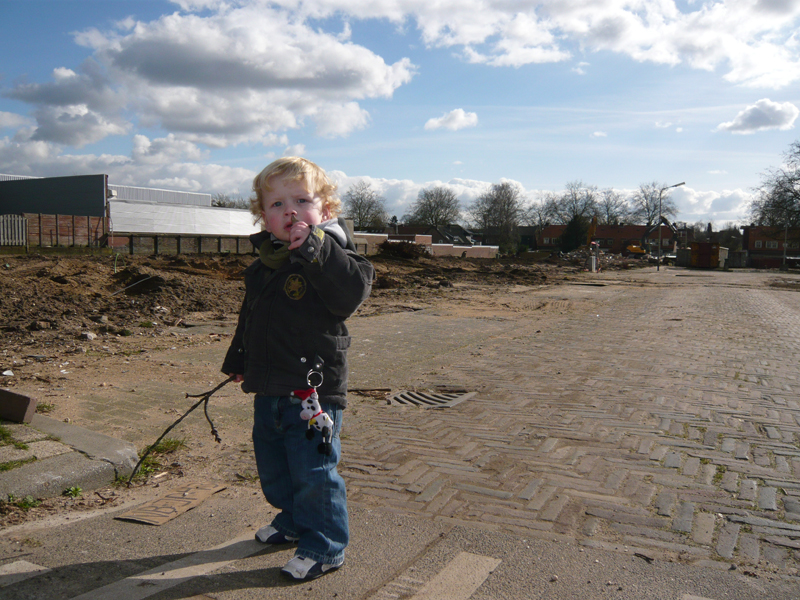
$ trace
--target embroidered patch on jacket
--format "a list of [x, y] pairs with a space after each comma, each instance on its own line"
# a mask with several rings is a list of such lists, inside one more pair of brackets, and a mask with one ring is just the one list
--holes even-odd
[[288, 297], [294, 300], [298, 300], [302, 298], [306, 291], [307, 287], [305, 279], [301, 275], [293, 274], [288, 277], [284, 286], [284, 291]]

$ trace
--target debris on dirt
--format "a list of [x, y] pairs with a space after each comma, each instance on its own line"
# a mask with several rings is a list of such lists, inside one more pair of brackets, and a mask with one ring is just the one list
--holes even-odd
[[[5, 351], [15, 353], [25, 348], [27, 354], [40, 356], [57, 347], [60, 355], [86, 351], [86, 342], [98, 344], [109, 337], [140, 335], [150, 337], [164, 335], [169, 327], [182, 326], [197, 315], [232, 317], [238, 313], [243, 293], [242, 271], [254, 260], [250, 255], [213, 255], [194, 257], [183, 255], [141, 256], [67, 256], [31, 254], [8, 256], [0, 281], [0, 313], [5, 317], [0, 329], [5, 337]], [[381, 312], [378, 307], [387, 299], [410, 303], [443, 294], [457, 294], [463, 286], [556, 284], [567, 275], [582, 271], [582, 257], [577, 255], [553, 256], [545, 260], [528, 258], [524, 255], [498, 259], [477, 259], [453, 257], [433, 257], [420, 253], [417, 245], [409, 258], [403, 244], [391, 243], [391, 251], [370, 258], [376, 271], [373, 293], [358, 312], [364, 316]], [[629, 261], [614, 259], [606, 268], [628, 268]], [[14, 365], [1, 365], [5, 370]]]
[[787, 290], [800, 291], [800, 283], [796, 279], [792, 279], [783, 277], [777, 277], [771, 281], [769, 285], [772, 287]]

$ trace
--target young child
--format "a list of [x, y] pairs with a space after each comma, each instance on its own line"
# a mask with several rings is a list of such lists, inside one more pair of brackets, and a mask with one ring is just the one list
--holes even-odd
[[[340, 208], [335, 185], [320, 167], [304, 158], [288, 157], [272, 162], [254, 179], [251, 211], [263, 224], [265, 230], [250, 237], [260, 257], [245, 270], [246, 293], [235, 334], [221, 370], [241, 381], [244, 393], [255, 393], [253, 443], [262, 490], [268, 502], [280, 511], [271, 524], [263, 527], [254, 535], [259, 542], [272, 545], [298, 543], [296, 554], [280, 572], [293, 580], [310, 580], [341, 567], [349, 537], [345, 484], [336, 469], [340, 456], [340, 434], [347, 387], [347, 349], [351, 343], [345, 321], [369, 295], [374, 274], [371, 263], [357, 254], [343, 219], [334, 219]], [[307, 421], [310, 391], [315, 389], [321, 409], [330, 419], [317, 412], [318, 420]], [[328, 423], [319, 433], [310, 423]]]

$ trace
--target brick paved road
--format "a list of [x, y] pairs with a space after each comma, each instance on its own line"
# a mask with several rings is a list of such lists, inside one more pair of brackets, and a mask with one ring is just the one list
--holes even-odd
[[446, 521], [534, 536], [577, 538], [584, 545], [676, 558], [711, 565], [754, 563], [791, 574], [800, 555], [800, 402], [797, 364], [800, 357], [800, 293], [767, 286], [768, 282], [784, 275], [756, 273], [710, 273], [671, 269], [654, 272], [585, 275], [566, 285], [535, 289], [520, 288], [488, 296], [482, 308], [454, 307], [392, 314], [353, 320], [352, 388], [460, 386], [479, 394], [452, 408], [428, 409], [391, 405], [371, 398], [354, 396], [347, 414], [344, 471], [351, 500]]

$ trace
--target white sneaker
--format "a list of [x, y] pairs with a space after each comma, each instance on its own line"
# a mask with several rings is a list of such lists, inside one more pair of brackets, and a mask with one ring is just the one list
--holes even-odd
[[259, 542], [271, 545], [279, 545], [299, 542], [298, 541], [299, 538], [286, 535], [276, 529], [271, 525], [267, 525], [258, 530], [255, 535], [255, 539]]
[[306, 581], [318, 578], [341, 567], [344, 561], [335, 565], [315, 561], [311, 559], [300, 556], [294, 556], [280, 572], [284, 576], [297, 581]]

